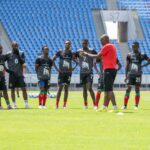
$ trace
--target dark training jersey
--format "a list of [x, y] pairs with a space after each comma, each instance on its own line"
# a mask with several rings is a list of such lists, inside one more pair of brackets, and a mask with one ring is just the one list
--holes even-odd
[[37, 58], [35, 63], [38, 65], [37, 74], [38, 79], [41, 80], [50, 80], [51, 70], [53, 63], [51, 59], [49, 58], [45, 58], [44, 55], [42, 55]]
[[[83, 49], [79, 49], [76, 53], [76, 57], [79, 59], [80, 71], [81, 75], [82, 73], [85, 74], [92, 74], [93, 72], [93, 66], [95, 59], [96, 58], [92, 58], [87, 56], [82, 56], [81, 57], [80, 52], [84, 50]], [[89, 48], [87, 52], [92, 54], [96, 54], [98, 53], [94, 50]]]
[[60, 59], [59, 64], [59, 69], [64, 73], [71, 73], [72, 71], [72, 67], [73, 53], [70, 51], [61, 50], [59, 51], [55, 54], [57, 58], [59, 58]]
[[19, 56], [16, 54], [12, 52], [8, 52], [5, 56], [5, 61], [7, 61], [8, 67], [8, 69], [14, 73], [15, 73], [15, 75], [19, 76], [23, 76], [23, 65], [25, 62], [25, 57], [23, 52], [21, 51], [19, 51], [19, 55], [21, 56]]
[[0, 54], [0, 78], [3, 77], [4, 77], [5, 67], [5, 56], [2, 54]]
[[142, 62], [143, 61], [148, 59], [148, 56], [145, 54], [141, 54], [140, 52], [136, 53], [132, 52], [128, 54], [126, 60], [127, 58], [128, 64], [129, 62], [129, 67], [128, 74], [131, 75], [141, 75], [142, 74], [142, 70], [141, 66]]

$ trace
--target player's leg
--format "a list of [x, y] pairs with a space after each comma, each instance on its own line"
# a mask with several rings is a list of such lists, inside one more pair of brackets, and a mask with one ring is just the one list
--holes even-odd
[[106, 109], [107, 107], [108, 102], [110, 99], [111, 89], [110, 85], [111, 86], [110, 84], [111, 76], [110, 72], [105, 70], [104, 73], [104, 100], [103, 104], [102, 109]]
[[68, 90], [71, 80], [71, 75], [73, 74], [68, 73], [70, 74], [66, 74], [64, 77], [64, 84], [65, 82], [64, 89], [64, 101], [63, 108], [66, 108], [66, 106], [68, 98]]
[[63, 87], [63, 86], [64, 85], [60, 84], [59, 83], [58, 88], [56, 99], [56, 103], [55, 107], [57, 110], [59, 106], [59, 102], [60, 100], [61, 94]]
[[116, 70], [105, 70], [104, 75], [104, 91], [105, 89], [104, 96], [104, 102], [102, 108], [102, 109], [106, 110], [107, 107], [110, 100], [110, 98], [113, 104], [114, 110], [118, 109], [117, 108], [117, 106], [115, 96], [113, 92], [113, 86], [116, 75]]
[[10, 109], [12, 108], [10, 104], [9, 98], [8, 95], [7, 90], [3, 90], [3, 95], [7, 105], [7, 108]]
[[43, 108], [47, 108], [44, 106], [46, 105], [47, 95], [47, 91], [48, 90], [44, 89], [43, 100]]
[[135, 109], [138, 109], [138, 107], [140, 99], [140, 88], [142, 76], [137, 76], [135, 79], [135, 94], [136, 92], [135, 97]]
[[39, 81], [38, 84], [40, 89], [39, 98], [39, 108], [42, 108], [43, 107], [43, 103], [44, 93], [44, 81]]
[[18, 83], [15, 84], [19, 86], [16, 88], [20, 87], [22, 91], [23, 95], [24, 102], [25, 106], [25, 108], [29, 108], [28, 101], [28, 97], [27, 93], [26, 84], [24, 80], [24, 77], [23, 76], [18, 78]]
[[23, 95], [24, 100], [25, 108], [29, 108], [28, 101], [28, 99], [26, 87], [21, 87], [21, 88]]
[[11, 90], [11, 97], [13, 104], [13, 108], [16, 109], [17, 107], [16, 103], [15, 90], [15, 84], [16, 80], [18, 80], [18, 78], [17, 78], [13, 75], [9, 75], [9, 87]]
[[127, 83], [127, 87], [126, 92], [124, 98], [124, 106], [123, 104], [122, 109], [127, 109], [128, 102], [129, 100], [130, 94], [132, 87], [132, 85], [135, 85], [135, 78], [136, 77], [132, 76], [129, 75], [126, 82]]
[[46, 103], [48, 90], [50, 86], [50, 84], [49, 80], [46, 80], [45, 83], [44, 90], [43, 103], [43, 108], [47, 108], [45, 106]]
[[13, 104], [13, 108], [16, 109], [17, 108], [16, 101], [15, 92], [15, 88], [12, 88], [11, 91], [11, 97]]
[[110, 98], [107, 103], [106, 106], [107, 104], [107, 108], [108, 106], [110, 101], [111, 101], [115, 111], [117, 109], [117, 105], [115, 95], [113, 91], [113, 87], [115, 79], [117, 74], [117, 70], [113, 71], [112, 71], [111, 75], [112, 73], [112, 83], [113, 81], [112, 85], [112, 89], [111, 93]]
[[95, 104], [97, 108], [98, 108], [100, 97], [101, 99], [101, 94], [103, 90], [104, 92], [104, 86], [103, 79], [101, 78], [98, 79], [98, 84], [97, 91], [95, 97]]
[[108, 91], [104, 92], [104, 103], [102, 107], [103, 109], [104, 107], [104, 109], [108, 107], [110, 101], [111, 101], [113, 106], [114, 110], [117, 110], [117, 105], [115, 96], [113, 91]]
[[3, 96], [6, 102], [7, 108], [10, 109], [11, 107], [8, 96], [7, 89], [5, 81], [5, 78], [3, 77], [1, 78], [0, 79], [0, 107], [2, 108], [1, 104], [1, 100], [2, 94], [3, 92]]
[[84, 108], [87, 109], [88, 107], [87, 96], [88, 98], [87, 92], [87, 88], [86, 83], [83, 83], [83, 94], [84, 104]]
[[111, 92], [109, 91], [105, 91], [104, 94], [104, 99], [103, 108], [106, 108], [109, 100], [110, 98]]
[[95, 105], [98, 109], [99, 102], [101, 95], [101, 91], [98, 91], [98, 89], [95, 95]]
[[64, 88], [64, 99], [63, 108], [67, 108], [66, 107], [68, 96], [68, 91], [69, 85], [65, 85]]
[[86, 86], [87, 82], [86, 77], [87, 75], [83, 73], [81, 73], [80, 76], [80, 84], [82, 85], [83, 89], [83, 94], [84, 104], [84, 108], [87, 109], [88, 107], [87, 96], [88, 98], [87, 89], [87, 84]]
[[58, 78], [58, 88], [56, 98], [56, 102], [55, 107], [57, 110], [59, 106], [60, 96], [61, 98], [61, 93], [63, 88], [63, 84], [66, 82], [64, 78], [65, 78], [64, 74], [63, 73], [59, 73]]
[[88, 82], [87, 84], [87, 88], [90, 93], [93, 103], [94, 109], [95, 107], [95, 96], [94, 92], [92, 88], [92, 82]]
[[135, 88], [135, 109], [138, 109], [138, 107], [140, 99], [140, 86], [136, 85]]
[[126, 94], [125, 92], [124, 101], [124, 106], [123, 104], [122, 109], [127, 109], [128, 102], [129, 100], [130, 94], [132, 87], [131, 85], [127, 85]]
[[111, 101], [113, 106], [114, 106], [118, 105], [116, 103], [114, 92], [112, 91], [110, 94], [110, 99], [107, 103], [106, 106], [108, 106], [110, 101]]
[[19, 92], [19, 88], [16, 88], [17, 97], [19, 98], [20, 97]]

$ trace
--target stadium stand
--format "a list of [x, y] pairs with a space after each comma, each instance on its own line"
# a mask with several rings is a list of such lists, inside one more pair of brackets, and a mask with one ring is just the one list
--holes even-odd
[[[143, 31], [144, 35], [144, 39], [143, 40], [137, 39], [135, 40], [138, 41], [140, 44], [140, 48], [141, 52], [146, 53], [147, 53], [149, 57], [150, 55], [150, 27], [149, 29], [150, 25], [150, 0], [125, 0], [127, 1], [122, 0], [118, 0], [118, 8], [122, 10], [133, 10], [131, 9], [137, 10], [140, 21]], [[147, 67], [143, 69], [144, 73], [145, 74], [149, 74], [150, 72], [150, 67]], [[128, 42], [129, 47], [131, 48], [131, 43], [132, 45], [133, 40], [129, 39]]]
[[[27, 0], [23, 1], [17, 0], [1, 0], [0, 11], [0, 18], [11, 40], [16, 40], [20, 44], [20, 48], [25, 52], [27, 65], [30, 73], [34, 73], [34, 62], [36, 58], [40, 52], [42, 45], [48, 45], [51, 51], [50, 54], [53, 55], [58, 49], [63, 48], [65, 39], [70, 39], [72, 42], [72, 48], [75, 52], [81, 45], [81, 39], [85, 38], [89, 39], [90, 47], [94, 48], [98, 51], [101, 46], [98, 37], [97, 37], [93, 19], [92, 16], [92, 9], [98, 8], [99, 9], [107, 9], [106, 2], [105, 0], [75, 0], [77, 1], [63, 0]], [[140, 20], [143, 27], [145, 38], [144, 40], [138, 40], [141, 45], [141, 50], [144, 52], [150, 53], [149, 49], [150, 47], [149, 38], [150, 40], [150, 28], [149, 30], [150, 21], [146, 18], [150, 18], [149, 14], [150, 6], [146, 7], [150, 2], [145, 0], [145, 4], [136, 1], [130, 0], [122, 1], [124, 0], [118, 0], [118, 7], [121, 9], [137, 9], [140, 16]], [[118, 52], [118, 58], [124, 66], [123, 61], [117, 42], [114, 39], [112, 42], [117, 46]], [[144, 73], [148, 73], [150, 71], [150, 67], [144, 70]], [[122, 69], [118, 72], [123, 75], [124, 69]], [[79, 68], [76, 68], [75, 74], [79, 72]], [[129, 45], [131, 44], [132, 40], [129, 40]], [[54, 69], [52, 73], [57, 73]]]

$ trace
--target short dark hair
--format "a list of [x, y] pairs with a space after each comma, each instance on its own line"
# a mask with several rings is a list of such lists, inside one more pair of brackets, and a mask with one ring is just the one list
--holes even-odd
[[132, 45], [135, 45], [139, 47], [139, 42], [135, 41], [135, 43], [134, 41]]
[[45, 46], [42, 46], [42, 51], [43, 51], [45, 47], [49, 47], [47, 45], [43, 45]]
[[88, 43], [88, 39], [82, 39], [82, 44], [84, 42]]

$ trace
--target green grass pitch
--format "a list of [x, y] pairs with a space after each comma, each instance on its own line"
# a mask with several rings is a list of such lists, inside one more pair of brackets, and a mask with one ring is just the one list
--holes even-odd
[[[20, 109], [12, 110], [0, 110], [0, 150], [150, 150], [150, 97], [149, 92], [141, 92], [141, 96], [140, 107], [136, 112], [133, 108], [134, 102], [134, 92], [132, 92], [129, 102], [128, 110], [123, 111], [123, 115], [117, 115], [117, 113], [111, 113], [97, 112], [93, 110], [91, 100], [89, 95], [89, 109], [84, 111], [83, 106], [83, 101], [81, 92], [70, 92], [69, 97], [68, 106], [66, 110], [62, 110], [62, 97], [60, 105], [60, 109], [56, 110], [54, 109], [55, 99], [47, 99], [47, 109], [38, 109], [38, 99], [34, 99], [30, 98], [29, 103], [32, 109], [24, 109], [24, 104], [22, 98], [17, 98], [17, 104]], [[117, 101], [119, 108], [123, 105], [123, 100], [124, 92], [115, 92]], [[100, 104], [102, 104], [103, 98], [103, 94], [101, 99]], [[2, 100], [4, 108], [5, 107], [4, 100]], [[108, 108], [112, 109], [111, 104]]]

